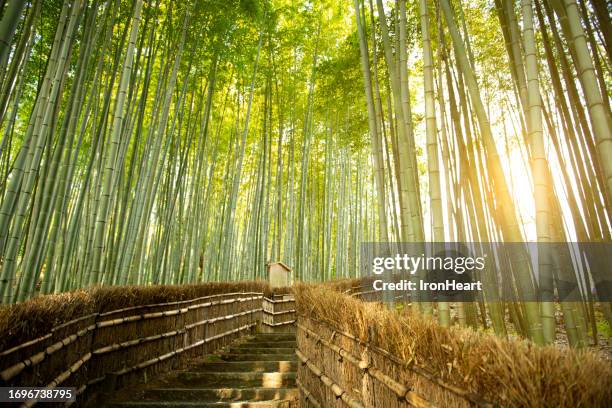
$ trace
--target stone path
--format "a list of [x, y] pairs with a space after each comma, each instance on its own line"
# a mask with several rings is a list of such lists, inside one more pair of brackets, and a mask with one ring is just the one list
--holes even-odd
[[216, 359], [192, 366], [187, 370], [171, 373], [150, 385], [133, 390], [123, 390], [117, 399], [106, 404], [107, 408], [127, 408], [131, 407], [154, 408], [182, 407], [279, 408], [297, 406], [291, 403], [299, 398], [296, 384], [297, 358], [295, 354], [296, 341], [295, 334], [256, 334], [230, 346]]

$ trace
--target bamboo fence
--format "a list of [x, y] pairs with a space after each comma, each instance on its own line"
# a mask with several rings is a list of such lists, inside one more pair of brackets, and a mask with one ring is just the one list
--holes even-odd
[[274, 295], [273, 298], [264, 297], [262, 303], [263, 314], [260, 331], [264, 333], [275, 332], [295, 332], [296, 315], [294, 295]]
[[[188, 358], [212, 352], [253, 329], [262, 318], [263, 292], [243, 292], [212, 295], [189, 300], [130, 307], [109, 312], [86, 315], [55, 327], [47, 334], [0, 352], [0, 381], [3, 386], [76, 387], [77, 402], [85, 403], [101, 392], [108, 392], [120, 387], [152, 377], [157, 373], [180, 367]], [[28, 401], [20, 406], [27, 407], [35, 405], [37, 401]], [[268, 301], [272, 306], [271, 311], [275, 314], [274, 301]], [[288, 312], [277, 316], [291, 316]]]
[[489, 407], [494, 406], [479, 397], [447, 383], [414, 364], [408, 364], [387, 352], [360, 340], [351, 334], [337, 329], [324, 322], [304, 316], [299, 316], [297, 324], [298, 357], [300, 362], [298, 369], [298, 387], [300, 391], [300, 407], [341, 407], [362, 408], [382, 407], [389, 408], [413, 406], [420, 408], [443, 407]]

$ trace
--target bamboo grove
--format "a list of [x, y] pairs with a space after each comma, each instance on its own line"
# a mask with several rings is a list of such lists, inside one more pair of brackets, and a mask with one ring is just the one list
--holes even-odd
[[[38, 294], [62, 292], [93, 285], [168, 284], [265, 278], [265, 262], [279, 260], [294, 267], [297, 279], [320, 281], [359, 275], [360, 243], [369, 241], [412, 242], [612, 242], [612, 145], [610, 99], [612, 29], [609, 8], [597, 0], [318, 0], [194, 0], [179, 2], [160, 0], [0, 0], [0, 295], [4, 304], [22, 301]], [[572, 346], [583, 346], [596, 337], [599, 314], [612, 323], [610, 302], [597, 303], [590, 290], [583, 290], [583, 302], [498, 302], [496, 273], [488, 273], [482, 300], [466, 304], [418, 303], [418, 309], [446, 326], [452, 323], [489, 327], [502, 336], [514, 331], [539, 343], [552, 342], [560, 325]], [[501, 273], [510, 275], [518, 295], [537, 291], [554, 293], [558, 280], [577, 281], [576, 265], [544, 253], [535, 266], [523, 254], [500, 254]]]
[[[304, 279], [354, 276], [359, 243], [364, 235], [372, 239], [374, 198], [368, 172], [362, 166], [368, 159], [362, 148], [363, 121], [361, 88], [354, 87], [355, 104], [339, 104], [331, 62], [336, 38], [344, 35], [342, 7], [288, 2], [276, 4], [247, 1], [68, 1], [3, 2], [3, 80], [2, 131], [1, 290], [3, 303], [21, 301], [39, 293], [54, 293], [97, 284], [189, 283], [211, 280], [262, 279], [266, 261], [279, 260], [298, 265]], [[315, 81], [319, 90], [330, 98], [315, 97]], [[359, 80], [358, 64], [353, 70]]]
[[[598, 1], [536, 0], [477, 2], [438, 0], [387, 4], [381, 0], [354, 1], [374, 161], [380, 216], [379, 237], [404, 242], [435, 241], [481, 242], [483, 246], [491, 242], [610, 242], [610, 210], [612, 147], [609, 95], [610, 76], [609, 11]], [[589, 331], [597, 344], [596, 314], [590, 284], [574, 273], [583, 266], [542, 250], [534, 266], [525, 252], [499, 254], [505, 279], [513, 280], [518, 297], [541, 293], [553, 294], [560, 281], [571, 281], [588, 289], [583, 292], [583, 302], [561, 302], [562, 322], [570, 345], [586, 345]], [[473, 326], [490, 324], [496, 333], [507, 335], [506, 312], [518, 332], [540, 344], [556, 340], [556, 306], [552, 301], [501, 302], [497, 272], [483, 274], [486, 290], [480, 303], [457, 304], [459, 322]], [[450, 325], [450, 306], [442, 301], [434, 308], [439, 323]], [[384, 150], [390, 150], [394, 168], [386, 172]], [[432, 304], [421, 302], [418, 309], [426, 315], [434, 313]], [[385, 225], [389, 212], [399, 212], [395, 225]], [[611, 317], [609, 301], [600, 304], [608, 323]], [[389, 189], [394, 189], [400, 199], [387, 202]], [[525, 195], [530, 197], [527, 217], [518, 205], [525, 205]], [[424, 155], [415, 155], [424, 146]]]

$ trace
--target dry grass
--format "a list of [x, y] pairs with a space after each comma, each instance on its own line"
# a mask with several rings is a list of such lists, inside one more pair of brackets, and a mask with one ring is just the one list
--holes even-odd
[[53, 327], [77, 318], [96, 312], [100, 313], [134, 306], [185, 300], [216, 294], [236, 292], [262, 292], [268, 296], [276, 292], [283, 293], [283, 289], [276, 289], [272, 291], [266, 283], [261, 281], [244, 281], [240, 282], [213, 282], [201, 284], [183, 285], [123, 286], [93, 287], [89, 289], [54, 295], [39, 296], [28, 301], [10, 306], [0, 306], [0, 351], [44, 335], [50, 332]]
[[313, 286], [301, 285], [294, 290], [299, 314], [318, 319], [371, 343], [390, 352], [408, 362], [416, 362], [446, 381], [503, 406], [530, 407], [608, 407], [612, 398], [612, 367], [591, 352], [562, 349], [554, 346], [538, 347], [527, 341], [506, 340], [490, 335], [459, 327], [443, 328], [433, 320], [408, 314], [401, 315], [378, 304], [362, 302], [324, 286]]
[[371, 277], [363, 277], [361, 278], [353, 278], [339, 279], [327, 282], [324, 285], [329, 288], [333, 289], [340, 292], [350, 291], [354, 288], [359, 288], [359, 290], [367, 286], [366, 284], [370, 283], [375, 278]]

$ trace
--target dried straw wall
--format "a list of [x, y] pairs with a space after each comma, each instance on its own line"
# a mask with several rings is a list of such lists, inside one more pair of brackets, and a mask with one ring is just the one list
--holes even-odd
[[265, 333], [276, 332], [295, 332], [296, 313], [295, 308], [295, 300], [293, 295], [274, 295], [272, 298], [264, 297], [262, 304], [263, 312], [260, 331]]
[[[177, 368], [189, 357], [210, 353], [254, 328], [263, 318], [264, 294], [272, 299], [273, 294], [264, 284], [248, 282], [231, 284], [212, 284], [169, 287], [165, 286], [151, 287], [100, 288], [63, 295], [43, 297], [0, 310], [0, 337], [7, 346], [0, 350], [0, 383], [4, 385], [27, 386], [76, 386], [80, 404], [91, 399], [94, 395], [154, 376], [158, 372]], [[274, 300], [269, 303], [273, 325], [277, 316], [291, 316], [276, 310]]]
[[298, 375], [302, 407], [402, 407], [406, 406], [429, 407], [499, 406], [518, 407], [607, 407], [612, 399], [612, 367], [588, 351], [562, 350], [554, 346], [537, 347], [526, 341], [508, 340], [462, 328], [442, 328], [430, 319], [390, 311], [379, 304], [363, 302], [343, 293], [343, 288], [301, 285], [294, 289], [298, 314], [297, 329], [299, 366]]

